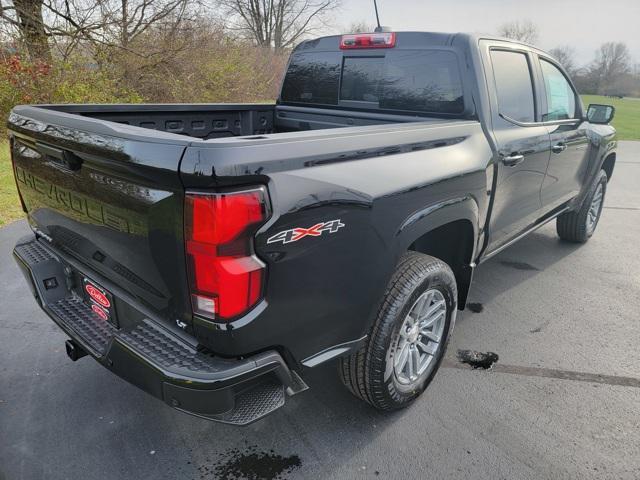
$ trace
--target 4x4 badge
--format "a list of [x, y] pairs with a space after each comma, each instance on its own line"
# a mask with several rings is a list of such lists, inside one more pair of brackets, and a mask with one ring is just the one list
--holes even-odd
[[297, 241], [307, 236], [321, 236], [324, 232], [335, 233], [341, 228], [345, 226], [339, 219], [329, 221], [316, 224], [308, 228], [304, 228], [300, 227], [287, 230], [278, 233], [267, 240], [267, 244], [281, 242], [285, 244]]

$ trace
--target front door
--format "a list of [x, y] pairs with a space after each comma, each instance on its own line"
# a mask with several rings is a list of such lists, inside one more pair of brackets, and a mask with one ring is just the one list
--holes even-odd
[[550, 59], [539, 57], [539, 62], [544, 87], [542, 120], [548, 125], [550, 136], [552, 152], [546, 176], [541, 191], [541, 200], [545, 210], [551, 210], [574, 197], [579, 193], [588, 167], [589, 153], [589, 141], [587, 135], [587, 129], [588, 123], [582, 121], [582, 110], [579, 98], [565, 75]]

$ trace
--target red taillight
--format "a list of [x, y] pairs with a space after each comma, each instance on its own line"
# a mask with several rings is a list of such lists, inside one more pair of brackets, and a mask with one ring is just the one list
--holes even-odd
[[254, 189], [237, 192], [206, 194], [191, 193], [186, 195], [185, 228], [188, 265], [193, 313], [217, 320], [228, 321], [246, 312], [261, 299], [266, 266], [253, 253], [252, 243], [253, 235], [257, 229], [267, 218], [266, 192], [263, 186]]
[[354, 49], [377, 48], [392, 48], [395, 46], [396, 38], [396, 34], [392, 32], [385, 32], [383, 33], [373, 33], [359, 34], [343, 35], [341, 38], [340, 49]]

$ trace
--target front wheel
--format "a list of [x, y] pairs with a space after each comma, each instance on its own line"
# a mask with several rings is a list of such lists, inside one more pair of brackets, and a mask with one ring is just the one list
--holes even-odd
[[556, 225], [558, 234], [561, 239], [572, 242], [581, 243], [585, 243], [594, 233], [602, 212], [607, 185], [608, 178], [605, 170], [600, 170], [590, 188], [580, 209], [576, 211], [568, 212], [558, 216]]
[[421, 394], [432, 380], [442, 360], [455, 317], [457, 305], [457, 291], [455, 277], [448, 265], [436, 258], [414, 252], [407, 252], [401, 259], [389, 284], [374, 324], [363, 346], [351, 356], [340, 359], [339, 372], [342, 381], [354, 395], [381, 410], [393, 410], [407, 406]]

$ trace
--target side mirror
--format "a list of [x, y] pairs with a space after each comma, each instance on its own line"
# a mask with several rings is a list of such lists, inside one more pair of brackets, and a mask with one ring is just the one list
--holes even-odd
[[587, 111], [587, 119], [590, 123], [599, 124], [609, 124], [614, 117], [615, 112], [615, 108], [610, 105], [594, 104], [589, 104]]

